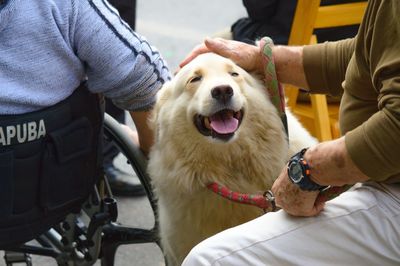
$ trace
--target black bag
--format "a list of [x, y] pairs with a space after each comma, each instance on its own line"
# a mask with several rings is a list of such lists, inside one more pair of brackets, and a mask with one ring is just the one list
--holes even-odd
[[[92, 191], [95, 184], [102, 173], [102, 135], [103, 111], [102, 102], [98, 95], [91, 94], [81, 85], [70, 97], [56, 105], [36, 112], [20, 115], [6, 115], [0, 116], [0, 143], [5, 145], [0, 145], [0, 249], [21, 244], [36, 237], [64, 219], [67, 214], [79, 212], [81, 206]], [[2, 131], [4, 140], [1, 141]]]

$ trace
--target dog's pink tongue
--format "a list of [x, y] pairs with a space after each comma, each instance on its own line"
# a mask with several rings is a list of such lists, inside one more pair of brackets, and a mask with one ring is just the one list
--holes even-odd
[[239, 122], [234, 116], [233, 118], [233, 113], [229, 112], [225, 112], [223, 113], [219, 113], [214, 115], [210, 117], [210, 125], [213, 130], [220, 134], [227, 134], [235, 132], [237, 130]]

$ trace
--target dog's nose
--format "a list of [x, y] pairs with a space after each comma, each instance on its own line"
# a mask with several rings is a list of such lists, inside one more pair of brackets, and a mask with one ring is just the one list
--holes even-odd
[[211, 94], [213, 98], [224, 103], [225, 103], [234, 95], [232, 87], [228, 85], [221, 85], [216, 87], [211, 90]]

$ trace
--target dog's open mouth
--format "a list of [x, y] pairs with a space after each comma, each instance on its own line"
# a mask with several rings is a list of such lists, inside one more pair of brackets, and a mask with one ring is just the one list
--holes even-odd
[[204, 116], [199, 114], [195, 115], [194, 119], [194, 123], [200, 133], [206, 136], [212, 136], [213, 138], [217, 138], [223, 140], [229, 140], [235, 133], [239, 127], [241, 123], [243, 115], [243, 110], [238, 111], [234, 111], [229, 109], [224, 109], [210, 116]]

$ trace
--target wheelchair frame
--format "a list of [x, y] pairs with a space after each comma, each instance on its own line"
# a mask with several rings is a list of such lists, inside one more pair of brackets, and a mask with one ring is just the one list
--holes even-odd
[[35, 245], [26, 243], [20, 246], [6, 249], [4, 257], [8, 266], [14, 263], [24, 262], [28, 265], [32, 265], [30, 254], [35, 255], [53, 257], [59, 266], [78, 266], [91, 265], [101, 258], [101, 266], [113, 266], [117, 248], [121, 245], [144, 243], [155, 243], [161, 248], [158, 233], [158, 224], [156, 204], [149, 177], [146, 171], [147, 161], [143, 154], [126, 132], [122, 129], [117, 121], [106, 113], [104, 119], [104, 136], [116, 146], [127, 159], [144, 187], [153, 212], [155, 217], [155, 223], [152, 229], [146, 229], [123, 226], [117, 223], [117, 203], [113, 196], [107, 181], [104, 176], [94, 188], [93, 192], [83, 205], [80, 213], [69, 214], [66, 219], [35, 239], [39, 245]]

